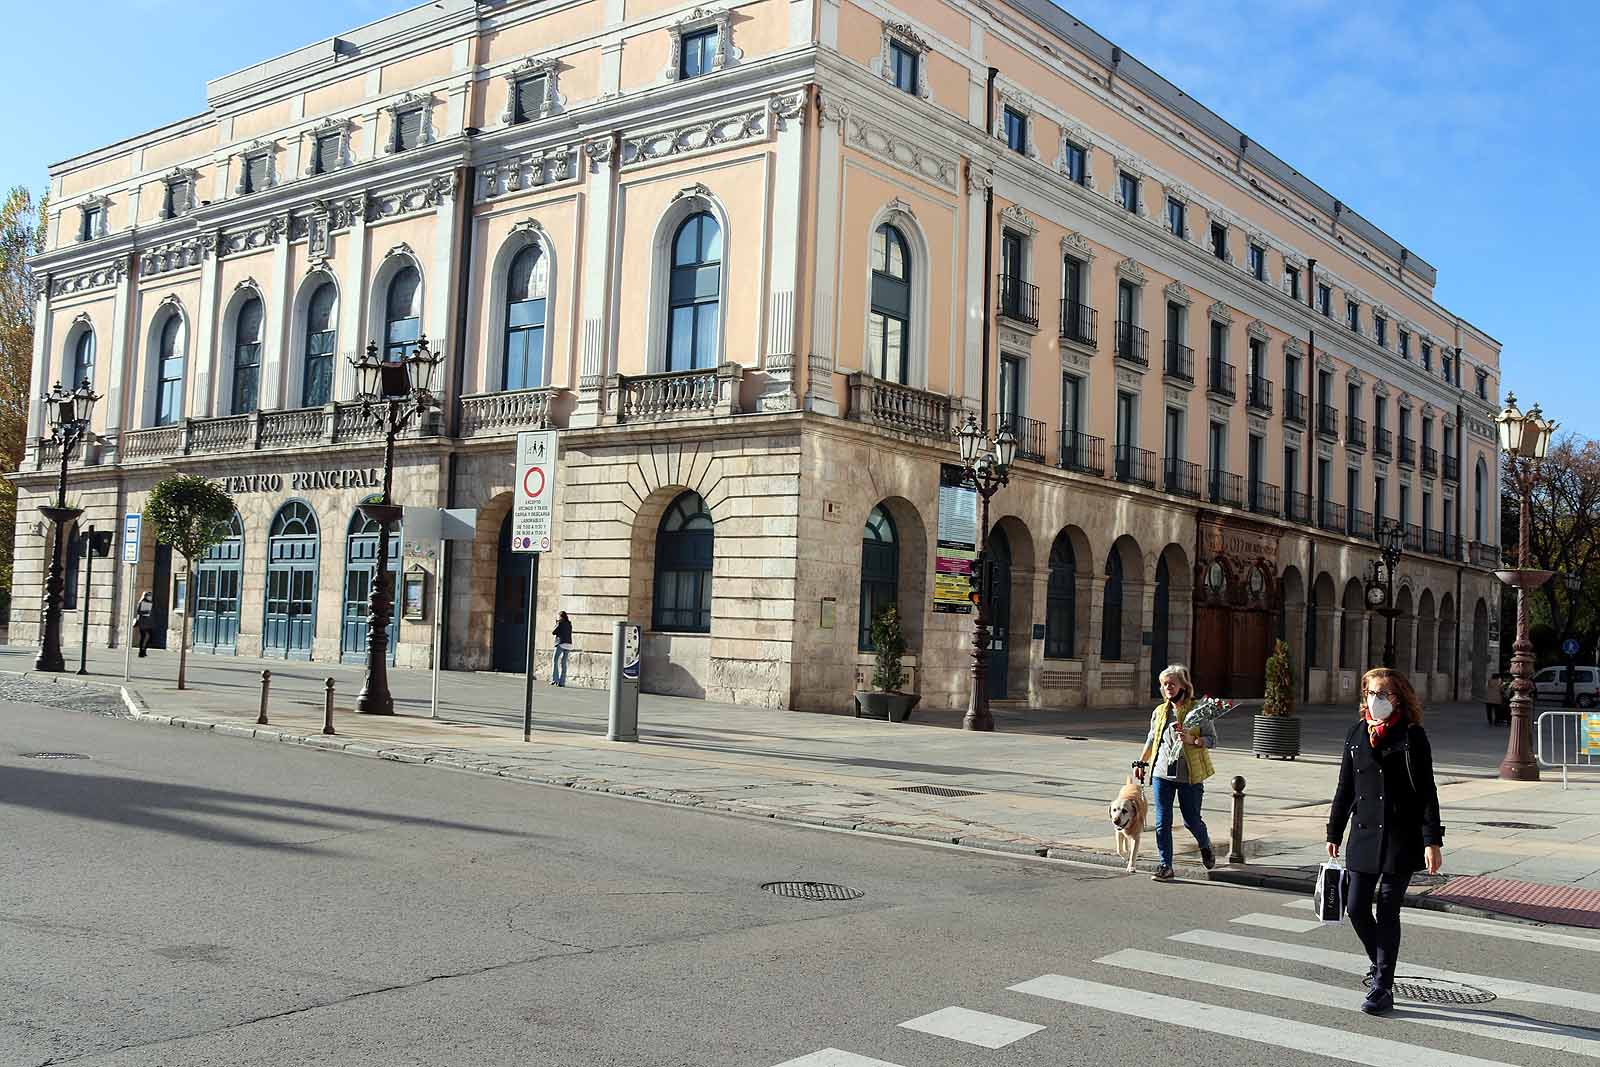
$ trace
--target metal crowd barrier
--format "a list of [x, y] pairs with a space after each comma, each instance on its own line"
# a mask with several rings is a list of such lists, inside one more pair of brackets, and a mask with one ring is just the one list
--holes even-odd
[[1566, 710], [1542, 712], [1535, 720], [1536, 754], [1540, 766], [1561, 769], [1563, 788], [1567, 788], [1569, 768], [1600, 767], [1600, 711], [1579, 711]]

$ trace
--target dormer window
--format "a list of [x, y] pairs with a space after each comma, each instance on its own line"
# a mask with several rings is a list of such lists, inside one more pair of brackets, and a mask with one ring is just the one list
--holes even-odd
[[78, 241], [88, 241], [104, 236], [106, 232], [106, 215], [104, 202], [100, 200], [92, 200], [81, 207], [80, 223]]
[[313, 174], [329, 174], [340, 167], [342, 154], [341, 150], [342, 134], [336, 131], [317, 134], [313, 149]]
[[195, 208], [195, 178], [193, 172], [185, 172], [168, 177], [165, 182], [164, 200], [161, 215], [165, 219], [175, 218], [186, 214]]
[[272, 153], [269, 149], [249, 152], [241, 157], [241, 172], [236, 192], [241, 196], [264, 191], [272, 186]]
[[401, 152], [417, 148], [423, 143], [424, 115], [424, 107], [419, 105], [394, 110], [392, 129], [391, 152]]

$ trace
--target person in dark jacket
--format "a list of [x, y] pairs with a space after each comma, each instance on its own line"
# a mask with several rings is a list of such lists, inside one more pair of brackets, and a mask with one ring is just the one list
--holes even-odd
[[1328, 856], [1337, 858], [1347, 822], [1351, 824], [1345, 847], [1345, 892], [1348, 917], [1372, 964], [1368, 974], [1369, 992], [1361, 1007], [1368, 1014], [1382, 1014], [1393, 1008], [1393, 983], [1401, 935], [1400, 912], [1408, 882], [1419, 868], [1435, 875], [1442, 867], [1443, 833], [1429, 742], [1423, 729], [1420, 703], [1404, 673], [1383, 668], [1367, 671], [1362, 680], [1360, 718], [1345, 738], [1338, 785], [1331, 805], [1326, 837]]
[[551, 685], [565, 687], [568, 660], [572, 646], [573, 627], [566, 611], [560, 611], [557, 624], [552, 632], [556, 641], [552, 658], [552, 672]]

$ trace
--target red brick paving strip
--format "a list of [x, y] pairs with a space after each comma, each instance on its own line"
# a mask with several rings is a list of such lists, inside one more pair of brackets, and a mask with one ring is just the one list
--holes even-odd
[[1469, 876], [1455, 879], [1429, 894], [1429, 898], [1545, 922], [1600, 929], [1600, 891], [1481, 876]]

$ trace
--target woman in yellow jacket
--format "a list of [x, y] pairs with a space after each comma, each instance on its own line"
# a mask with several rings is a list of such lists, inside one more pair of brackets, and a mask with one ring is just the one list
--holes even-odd
[[1209, 870], [1215, 866], [1215, 856], [1202, 814], [1203, 782], [1214, 773], [1209, 751], [1216, 743], [1216, 731], [1209, 720], [1192, 729], [1184, 729], [1181, 722], [1194, 701], [1194, 686], [1186, 666], [1174, 664], [1163, 670], [1158, 680], [1165, 700], [1154, 709], [1146, 742], [1134, 769], [1140, 781], [1144, 780], [1146, 766], [1150, 765], [1156, 815], [1155, 823], [1159, 865], [1153, 877], [1157, 882], [1173, 880], [1172, 807], [1176, 796], [1185, 826], [1197, 841], [1204, 866]]

